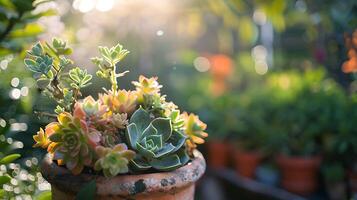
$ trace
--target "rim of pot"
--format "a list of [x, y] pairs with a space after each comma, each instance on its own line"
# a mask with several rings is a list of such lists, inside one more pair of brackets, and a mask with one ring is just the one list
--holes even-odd
[[186, 187], [194, 183], [204, 174], [206, 166], [205, 160], [201, 153], [197, 150], [193, 151], [194, 159], [187, 164], [173, 171], [131, 175], [120, 175], [113, 177], [107, 178], [101, 175], [85, 174], [73, 175], [67, 168], [58, 166], [54, 161], [53, 163], [52, 155], [46, 154], [41, 165], [41, 171], [44, 178], [53, 186], [61, 190], [73, 193], [77, 193], [83, 185], [93, 180], [96, 180], [97, 195], [124, 195], [122, 196], [134, 195], [140, 193], [163, 192], [167, 192], [173, 189]]

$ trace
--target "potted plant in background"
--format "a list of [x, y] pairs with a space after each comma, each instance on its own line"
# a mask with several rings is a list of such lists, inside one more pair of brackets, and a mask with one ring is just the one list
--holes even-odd
[[228, 141], [230, 136], [231, 136], [237, 126], [236, 110], [232, 109], [236, 103], [237, 99], [235, 95], [229, 94], [224, 94], [217, 97], [212, 97], [208, 99], [206, 111], [206, 117], [205, 121], [209, 124], [210, 139], [207, 144], [208, 158], [208, 162], [209, 166], [215, 169], [225, 168], [229, 165], [230, 157], [230, 152], [232, 152], [232, 147], [230, 142]]
[[[277, 148], [278, 152], [276, 159], [278, 165], [281, 171], [281, 183], [284, 188], [292, 192], [304, 195], [312, 194], [317, 187], [317, 175], [322, 160], [320, 147], [322, 134], [330, 132], [331, 122], [332, 116], [334, 115], [331, 103], [335, 97], [334, 88], [337, 87], [333, 81], [324, 81], [324, 73], [319, 70], [311, 71], [311, 70], [300, 76], [294, 73], [289, 76], [285, 75], [283, 77], [278, 78], [283, 90], [277, 88], [275, 96], [278, 97], [287, 96], [282, 101], [280, 97], [279, 110], [274, 114], [273, 131], [270, 138], [272, 146]], [[292, 94], [287, 95], [288, 91]]]
[[256, 88], [250, 88], [252, 89], [240, 95], [239, 104], [235, 107], [238, 111], [237, 118], [239, 122], [236, 126], [236, 131], [234, 132], [234, 136], [236, 143], [236, 147], [234, 157], [235, 163], [235, 167], [238, 173], [243, 176], [249, 178], [254, 178], [256, 169], [260, 163], [263, 157], [263, 152], [266, 152], [265, 143], [267, 138], [268, 130], [267, 123], [271, 112], [270, 107], [271, 109], [270, 103], [268, 97], [268, 93]]
[[335, 136], [333, 141], [334, 149], [337, 153], [337, 155], [341, 161], [347, 169], [348, 180], [349, 184], [348, 185], [351, 192], [355, 194], [357, 193], [357, 159], [356, 161], [357, 153], [357, 127], [353, 119], [357, 119], [357, 95], [353, 94], [348, 100], [348, 102], [345, 107], [344, 113], [342, 118], [338, 124], [338, 134]]
[[193, 199], [195, 181], [201, 177], [205, 169], [205, 162], [201, 154], [195, 150], [197, 144], [201, 144], [208, 135], [204, 131], [206, 125], [194, 114], [181, 113], [174, 103], [166, 101], [165, 96], [160, 94], [161, 85], [157, 82], [157, 78], [147, 78], [141, 75], [138, 81], [133, 82], [135, 91], [119, 89], [117, 78], [124, 76], [127, 71], [118, 74], [118, 64], [129, 52], [119, 44], [111, 48], [99, 47], [100, 56], [92, 59], [93, 63], [99, 68], [97, 75], [110, 81], [112, 88], [99, 95], [98, 101], [89, 96], [82, 99], [81, 89], [90, 85], [92, 76], [87, 71], [73, 66], [73, 62], [65, 56], [72, 52], [63, 40], [53, 39], [52, 44], [46, 43], [36, 43], [28, 53], [29, 57], [25, 60], [25, 64], [29, 70], [33, 71], [39, 88], [48, 96], [58, 103], [54, 113], [42, 113], [49, 116], [56, 116], [57, 120], [48, 124], [45, 129], [40, 129], [34, 137], [36, 142], [35, 147], [41, 147], [47, 149], [48, 153], [42, 164], [42, 173], [52, 186], [53, 199], [74, 199], [77, 194], [77, 198], [87, 198], [94, 195], [99, 199], [111, 198], [120, 199], [134, 198], [139, 199]]

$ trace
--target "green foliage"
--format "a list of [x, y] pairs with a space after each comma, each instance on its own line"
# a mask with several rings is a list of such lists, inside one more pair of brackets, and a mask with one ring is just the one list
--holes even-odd
[[49, 1], [42, 1], [28, 0], [24, 1], [20, 0], [2, 0], [0, 3], [0, 7], [1, 11], [0, 16], [0, 56], [2, 56], [16, 52], [16, 53], [21, 51], [25, 43], [28, 39], [36, 36], [44, 31], [42, 26], [37, 23], [36, 20], [44, 16], [51, 16], [57, 14], [56, 10], [51, 9], [45, 10], [34, 15], [32, 11], [38, 6], [43, 3]]
[[36, 195], [34, 199], [37, 200], [50, 200], [52, 199], [52, 195], [51, 191], [46, 191], [42, 192], [37, 195]]
[[90, 82], [92, 78], [92, 75], [88, 74], [86, 70], [82, 70], [79, 68], [75, 68], [71, 70], [70, 69], [69, 74], [70, 77], [73, 81], [73, 83], [71, 83], [71, 86], [74, 88], [78, 89], [86, 87], [90, 85], [91, 84]]
[[11, 154], [9, 155], [8, 155], [0, 159], [0, 164], [8, 164], [12, 162], [21, 157], [21, 155], [19, 154]]
[[[84, 70], [77, 67], [73, 68], [71, 60], [64, 56], [72, 53], [72, 49], [68, 47], [66, 42], [56, 38], [52, 40], [52, 44], [44, 43], [46, 44], [36, 43], [28, 53], [29, 57], [23, 61], [28, 69], [35, 73], [34, 77], [35, 77], [38, 87], [49, 97], [55, 100], [59, 104], [55, 111], [56, 112], [73, 110], [74, 103], [81, 95], [80, 90], [90, 85], [91, 78], [93, 77]], [[69, 73], [65, 72], [69, 70]]]
[[171, 120], [167, 118], [158, 118], [152, 119], [149, 113], [140, 107], [134, 113], [130, 119], [129, 124], [125, 133], [126, 137], [131, 148], [138, 152], [137, 156], [132, 162], [134, 167], [139, 170], [144, 170], [152, 168], [162, 171], [167, 171], [175, 169], [187, 163], [189, 158], [185, 151], [184, 144], [187, 137], [178, 131], [172, 129]]
[[100, 77], [102, 78], [109, 79], [109, 80], [112, 85], [112, 90], [115, 94], [118, 88], [117, 78], [124, 76], [128, 71], [123, 72], [121, 73], [117, 73], [117, 63], [119, 63], [129, 52], [129, 51], [125, 49], [124, 50], [122, 45], [118, 44], [117, 45], [111, 48], [99, 46], [99, 50], [101, 57], [96, 57], [92, 58], [92, 61], [99, 69], [96, 74]]
[[335, 162], [336, 163], [326, 164], [322, 167], [322, 172], [327, 182], [331, 183], [335, 183], [340, 181], [344, 181], [345, 175], [345, 171], [341, 163]]

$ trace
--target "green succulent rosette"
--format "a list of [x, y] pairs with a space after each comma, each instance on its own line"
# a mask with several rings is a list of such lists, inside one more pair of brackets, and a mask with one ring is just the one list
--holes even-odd
[[180, 167], [187, 163], [189, 161], [189, 157], [185, 149], [184, 145], [187, 138], [184, 134], [172, 128], [171, 120], [168, 118], [155, 118], [142, 108], [137, 109], [130, 119], [125, 135], [130, 147], [137, 152], [136, 157], [131, 162], [134, 168], [138, 170], [146, 170], [152, 168], [161, 171], [170, 171]]

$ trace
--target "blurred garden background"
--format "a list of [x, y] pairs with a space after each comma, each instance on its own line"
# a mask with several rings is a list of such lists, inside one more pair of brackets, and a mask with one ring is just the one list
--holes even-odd
[[[199, 114], [201, 120], [207, 123], [209, 136], [202, 150], [208, 163], [208, 170], [197, 186], [196, 199], [357, 199], [357, 122], [357, 2], [352, 0], [253, 0], [151, 0], [0, 0], [0, 159], [0, 199], [47, 199], [50, 195], [50, 186], [39, 173], [39, 164], [45, 152], [31, 148], [34, 143], [32, 136], [39, 128], [48, 122], [49, 118], [38, 113], [54, 105], [36, 89], [36, 83], [32, 78], [32, 73], [25, 68], [23, 62], [26, 51], [38, 40], [50, 42], [53, 37], [65, 39], [75, 49], [72, 58], [78, 66], [85, 68], [91, 73], [95, 74], [95, 67], [87, 58], [97, 55], [97, 45], [113, 45], [119, 42], [131, 52], [121, 64], [122, 69], [131, 71], [119, 83], [126, 88], [130, 88], [131, 83], [138, 75], [155, 76], [164, 87], [161, 92], [167, 95], [167, 99], [173, 101], [185, 110]], [[83, 94], [96, 96], [106, 83], [96, 77], [92, 88]]]

